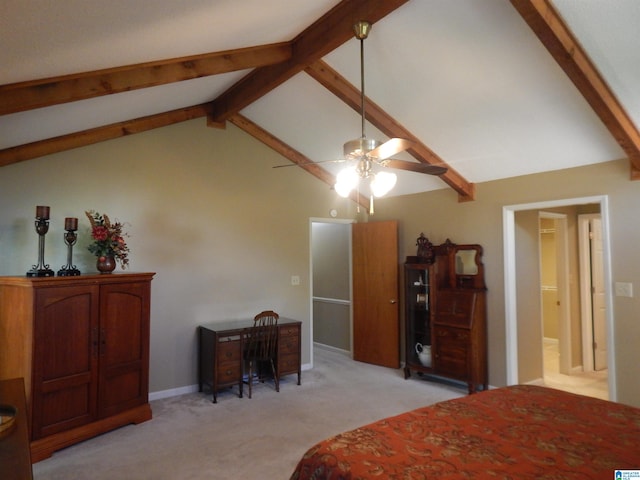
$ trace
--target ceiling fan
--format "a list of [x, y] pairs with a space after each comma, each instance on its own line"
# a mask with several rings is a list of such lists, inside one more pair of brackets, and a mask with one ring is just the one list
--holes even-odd
[[368, 36], [372, 25], [366, 21], [358, 21], [354, 26], [355, 37], [360, 41], [361, 87], [360, 91], [361, 99], [361, 137], [346, 142], [343, 147], [343, 153], [346, 159], [358, 161], [356, 166], [344, 170], [337, 175], [336, 191], [343, 196], [348, 196], [351, 190], [357, 186], [359, 179], [371, 179], [371, 189], [374, 196], [379, 197], [387, 193], [395, 185], [396, 177], [393, 173], [382, 171], [374, 172], [376, 166], [385, 167], [433, 175], [441, 175], [448, 170], [444, 167], [393, 159], [391, 157], [410, 148], [413, 143], [409, 140], [398, 138], [393, 138], [383, 143], [366, 137], [365, 128], [365, 106], [364, 41]]
[[[355, 165], [351, 165], [339, 172], [336, 178], [335, 191], [342, 196], [347, 198], [353, 189], [358, 189], [360, 180], [369, 179], [371, 192], [370, 213], [373, 213], [373, 197], [381, 197], [390, 191], [395, 185], [397, 178], [395, 174], [386, 169], [396, 169], [432, 175], [441, 175], [448, 171], [446, 167], [438, 166], [422, 163], [392, 159], [391, 157], [406, 150], [412, 146], [413, 142], [407, 139], [393, 138], [383, 143], [366, 137], [365, 126], [364, 49], [364, 41], [368, 36], [372, 25], [366, 21], [357, 21], [353, 27], [355, 36], [360, 42], [360, 53], [361, 87], [360, 91], [361, 109], [361, 134], [359, 138], [347, 141], [343, 146], [344, 159], [317, 163], [355, 161]], [[291, 164], [274, 167], [294, 166]]]

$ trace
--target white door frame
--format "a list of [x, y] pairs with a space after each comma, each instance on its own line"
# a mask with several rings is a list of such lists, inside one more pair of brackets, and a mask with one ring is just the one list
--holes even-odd
[[518, 383], [518, 352], [517, 329], [516, 262], [515, 227], [515, 211], [535, 210], [583, 204], [599, 203], [602, 220], [604, 277], [606, 291], [605, 295], [606, 309], [608, 360], [609, 373], [608, 377], [609, 399], [613, 401], [617, 400], [614, 348], [613, 342], [614, 336], [614, 315], [612, 305], [612, 283], [609, 226], [608, 195], [595, 196], [504, 206], [503, 211], [504, 274], [505, 304], [506, 373], [506, 380], [508, 385], [514, 385]]

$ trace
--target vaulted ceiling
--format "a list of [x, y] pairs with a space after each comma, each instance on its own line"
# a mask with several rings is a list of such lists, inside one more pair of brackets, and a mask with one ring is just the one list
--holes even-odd
[[625, 158], [629, 159], [631, 180], [640, 178], [640, 63], [639, 46], [640, 2], [633, 0], [316, 0], [304, 3], [298, 0], [156, 0], [152, 1], [26, 0], [0, 5], [0, 166], [200, 117], [213, 128], [223, 128], [229, 121], [276, 150], [307, 172], [332, 185], [340, 164], [320, 163], [341, 158], [343, 142], [360, 136], [360, 46], [351, 29], [357, 19], [374, 23], [365, 45], [367, 136], [383, 141], [394, 136], [413, 140], [413, 147], [395, 158], [448, 166], [447, 174], [437, 177], [402, 171], [392, 196], [452, 187], [462, 201], [475, 199], [474, 183]]

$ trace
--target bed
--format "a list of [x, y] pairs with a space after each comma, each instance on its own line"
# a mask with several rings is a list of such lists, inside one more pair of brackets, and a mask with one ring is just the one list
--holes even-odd
[[640, 409], [620, 404], [537, 386], [520, 385], [490, 390], [421, 408], [392, 417], [340, 434], [316, 444], [304, 454], [290, 480], [431, 479], [495, 478], [500, 479], [552, 479], [567, 478], [592, 479], [613, 478], [616, 469], [640, 469]]

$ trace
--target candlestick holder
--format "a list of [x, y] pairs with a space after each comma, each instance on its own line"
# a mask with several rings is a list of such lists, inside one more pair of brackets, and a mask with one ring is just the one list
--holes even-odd
[[77, 235], [75, 231], [71, 229], [67, 229], [64, 235], [64, 240], [67, 247], [67, 264], [61, 267], [61, 269], [57, 273], [58, 276], [78, 276], [82, 273], [72, 263], [72, 255], [73, 247], [77, 240]]
[[38, 207], [37, 214], [40, 214], [40, 208], [46, 208], [47, 210], [42, 216], [37, 216], [35, 222], [35, 229], [39, 236], [38, 257], [38, 264], [32, 266], [32, 269], [26, 273], [26, 277], [50, 277], [55, 275], [54, 271], [49, 268], [49, 265], [44, 263], [45, 236], [49, 228], [48, 213], [48, 207]]

